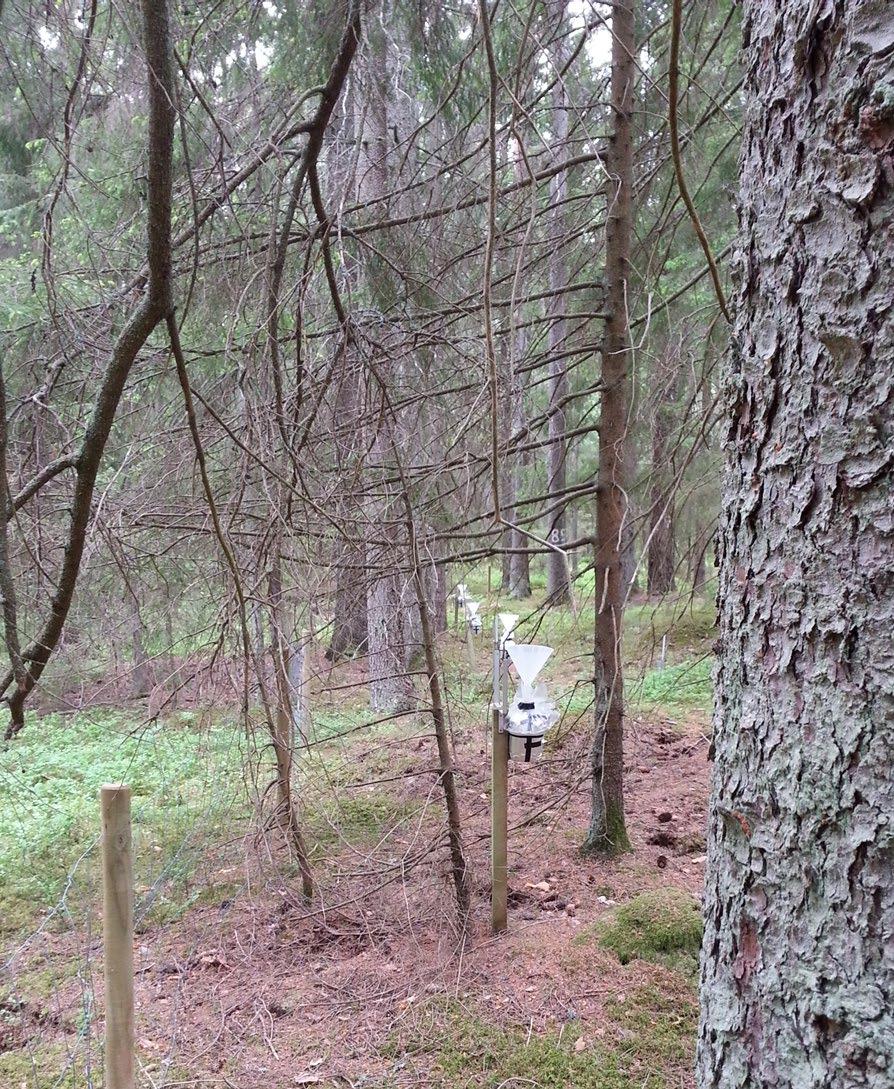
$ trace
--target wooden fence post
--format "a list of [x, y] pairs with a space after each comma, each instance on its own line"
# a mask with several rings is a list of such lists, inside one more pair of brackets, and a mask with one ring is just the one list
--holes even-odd
[[102, 832], [104, 977], [106, 1017], [104, 1089], [134, 1089], [133, 905], [134, 899], [130, 802], [131, 789], [123, 784], [106, 784], [100, 790]]
[[508, 795], [508, 733], [501, 729], [501, 709], [495, 704], [492, 713], [492, 841], [491, 845], [492, 863], [492, 929], [495, 934], [507, 930], [508, 862], [508, 819], [507, 815]]

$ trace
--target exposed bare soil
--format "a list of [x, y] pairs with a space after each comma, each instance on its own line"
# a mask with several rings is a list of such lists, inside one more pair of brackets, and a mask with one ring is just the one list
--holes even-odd
[[[675, 973], [642, 961], [625, 965], [581, 934], [614, 906], [645, 890], [670, 885], [701, 894], [708, 773], [708, 742], [698, 719], [686, 723], [632, 722], [628, 734], [629, 828], [635, 851], [613, 863], [582, 857], [578, 850], [589, 810], [585, 739], [572, 738], [556, 756], [532, 767], [513, 765], [510, 784], [510, 928], [498, 939], [489, 934], [487, 755], [484, 728], [462, 744], [457, 752], [474, 886], [474, 915], [464, 940], [457, 934], [429, 743], [419, 740], [409, 759], [377, 771], [392, 799], [417, 804], [431, 790], [429, 809], [389, 830], [380, 844], [334, 842], [315, 910], [306, 910], [290, 877], [250, 874], [249, 888], [220, 902], [192, 908], [178, 921], [140, 933], [136, 962], [139, 1052], [145, 1084], [246, 1088], [306, 1085], [425, 1085], [429, 1057], [424, 1051], [406, 1054], [394, 1043], [426, 1032], [431, 1008], [452, 999], [475, 1017], [535, 1033], [575, 1022], [584, 1048], [610, 1034], [603, 1011], [650, 984], [691, 1007], [693, 989]], [[67, 1051], [75, 1046], [87, 998], [102, 1003], [98, 937], [80, 927], [60, 934], [47, 927], [18, 958], [19, 975], [80, 962], [80, 975], [53, 986], [50, 995], [30, 997], [0, 1020], [0, 1050], [57, 1040]], [[667, 1085], [691, 1085], [687, 1060], [664, 1072]], [[354, 796], [383, 790], [381, 782], [353, 790]]]

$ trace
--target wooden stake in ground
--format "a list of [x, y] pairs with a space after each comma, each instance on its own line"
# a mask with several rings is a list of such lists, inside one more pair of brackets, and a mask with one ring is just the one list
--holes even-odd
[[508, 734], [502, 728], [502, 712], [506, 705], [504, 686], [503, 652], [500, 642], [499, 622], [495, 616], [494, 621], [493, 682], [492, 699], [492, 839], [491, 848], [492, 870], [492, 929], [495, 934], [507, 930], [508, 854]]
[[507, 855], [508, 823], [507, 813], [508, 797], [508, 733], [501, 729], [501, 712], [499, 706], [494, 706], [492, 729], [492, 927], [494, 934], [507, 930], [507, 905], [508, 883]]
[[133, 910], [133, 881], [130, 788], [122, 784], [108, 784], [101, 788], [100, 797], [102, 829], [104, 965], [106, 1021], [104, 1089], [134, 1089]]

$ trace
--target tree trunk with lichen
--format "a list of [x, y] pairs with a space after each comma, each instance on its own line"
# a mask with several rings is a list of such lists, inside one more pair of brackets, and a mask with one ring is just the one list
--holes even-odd
[[747, 0], [743, 18], [747, 61], [735, 344], [726, 390], [728, 440], [720, 535], [720, 645], [714, 737], [715, 763], [710, 822], [698, 1077], [702, 1089], [889, 1089], [894, 1083], [894, 780], [890, 768], [894, 743], [894, 293], [894, 81], [894, 7], [879, 0], [839, 0], [818, 5], [795, 0]]

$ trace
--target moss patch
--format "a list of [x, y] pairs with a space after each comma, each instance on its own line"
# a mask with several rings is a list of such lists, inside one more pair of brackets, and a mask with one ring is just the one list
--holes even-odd
[[415, 807], [400, 801], [384, 793], [377, 792], [365, 794], [351, 794], [334, 804], [328, 805], [323, 810], [308, 811], [308, 825], [311, 832], [314, 856], [325, 857], [332, 845], [340, 841], [356, 846], [369, 846], [377, 843], [398, 826], [404, 825], [416, 812]]
[[[70, 1061], [66, 1049], [60, 1044], [47, 1044], [28, 1049], [18, 1049], [0, 1053], [0, 1085], [14, 1089], [24, 1086], [28, 1089], [85, 1089], [91, 1083], [83, 1072], [79, 1072]], [[97, 1057], [97, 1062], [101, 1070], [101, 1057]], [[92, 1082], [96, 1085], [96, 1070]]]
[[604, 948], [615, 953], [623, 965], [637, 959], [665, 965], [692, 977], [697, 971], [703, 924], [698, 904], [689, 894], [677, 889], [664, 889], [643, 893], [615, 909], [610, 916], [596, 925], [595, 932], [599, 944]]
[[413, 1066], [424, 1083], [437, 1089], [453, 1089], [460, 1086], [478, 1089], [497, 1089], [502, 1086], [522, 1085], [548, 1089], [667, 1089], [680, 1083], [681, 1073], [692, 1065], [696, 1021], [695, 1000], [671, 998], [648, 986], [632, 993], [622, 1002], [610, 1003], [606, 1009], [607, 1021], [591, 1028], [578, 1022], [537, 1034], [491, 1023], [452, 1002], [445, 1005], [431, 1003], [409, 1033], [395, 1034], [387, 1043], [384, 1053], [402, 1066]]
[[72, 715], [46, 715], [38, 722], [32, 718], [15, 742], [0, 752], [0, 932], [14, 931], [31, 924], [35, 916], [56, 904], [59, 917], [69, 912], [79, 916], [100, 903], [98, 875], [99, 787], [103, 782], [124, 781], [132, 786], [136, 881], [140, 898], [153, 890], [179, 901], [188, 899], [197, 883], [196, 870], [204, 844], [248, 810], [241, 796], [242, 735], [229, 722], [198, 732], [183, 715], [141, 725], [126, 713], [104, 710]]

